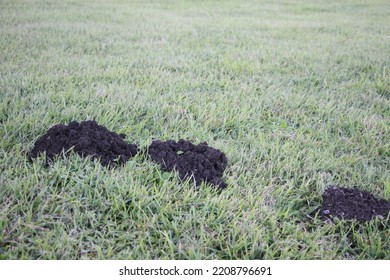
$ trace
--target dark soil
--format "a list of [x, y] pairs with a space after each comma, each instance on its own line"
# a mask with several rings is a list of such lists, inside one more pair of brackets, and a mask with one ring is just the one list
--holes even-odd
[[30, 161], [35, 158], [40, 154], [46, 152], [46, 161], [49, 162], [53, 161], [54, 157], [58, 155], [67, 154], [72, 147], [73, 151], [82, 156], [88, 156], [100, 160], [101, 165], [113, 167], [117, 165], [123, 165], [128, 159], [132, 157], [139, 151], [136, 145], [126, 143], [123, 139], [125, 135], [109, 131], [106, 127], [99, 125], [94, 121], [83, 121], [79, 123], [74, 121], [68, 125], [59, 124], [52, 127], [42, 136], [37, 140], [31, 152], [28, 157]]
[[208, 146], [206, 142], [196, 145], [195, 145], [188, 141], [180, 140], [177, 142], [171, 140], [164, 142], [155, 139], [150, 146], [148, 152], [151, 158], [160, 165], [163, 171], [171, 171], [175, 170], [178, 172], [181, 179], [193, 178], [196, 184], [199, 185], [203, 182], [209, 183], [218, 187], [221, 189], [226, 188], [226, 184], [221, 178], [226, 167], [227, 163], [227, 159], [224, 153], [217, 149]]
[[368, 192], [364, 191], [360, 191], [356, 188], [352, 189], [333, 186], [329, 186], [325, 191], [323, 195], [323, 202], [318, 215], [323, 218], [337, 217], [341, 219], [350, 220], [356, 220], [360, 222], [368, 221], [377, 217], [381, 219], [386, 219], [390, 211], [390, 202], [386, 200], [377, 198]]

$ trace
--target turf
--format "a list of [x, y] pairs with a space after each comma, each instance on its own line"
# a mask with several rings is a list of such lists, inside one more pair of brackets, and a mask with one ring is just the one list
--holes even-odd
[[[390, 2], [385, 0], [361, 1], [348, 0], [221, 1], [53, 1], [0, 0], [0, 258], [7, 259], [390, 259], [389, 225], [378, 219], [358, 226], [353, 222], [342, 221], [324, 222], [318, 217], [310, 218], [310, 214], [321, 205], [321, 195], [327, 185], [354, 186], [385, 199], [390, 200], [390, 42]], [[226, 154], [229, 162], [222, 179], [228, 184], [221, 194], [204, 183], [198, 190], [190, 180], [181, 182], [177, 175], [161, 172], [158, 165], [138, 154], [120, 168], [112, 170], [76, 155], [57, 161], [49, 168], [44, 166], [44, 157], [29, 164], [27, 157], [37, 139], [55, 124], [93, 119], [110, 130], [129, 135], [125, 140], [145, 149], [154, 140], [185, 139], [197, 143], [205, 142]]]

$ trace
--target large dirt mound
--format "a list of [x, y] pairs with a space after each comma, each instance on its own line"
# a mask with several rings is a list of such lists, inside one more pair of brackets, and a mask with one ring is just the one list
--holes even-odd
[[355, 219], [360, 222], [368, 221], [377, 217], [386, 219], [390, 211], [390, 202], [386, 200], [377, 198], [365, 191], [360, 191], [356, 188], [352, 189], [333, 186], [329, 186], [325, 191], [323, 195], [323, 202], [319, 214], [320, 217], [337, 217], [342, 219], [351, 220]]
[[72, 121], [69, 125], [59, 124], [52, 127], [42, 136], [37, 140], [29, 156], [29, 160], [36, 158], [40, 153], [46, 152], [46, 161], [51, 162], [56, 155], [60, 155], [67, 152], [71, 149], [81, 156], [90, 156], [93, 158], [99, 159], [102, 165], [109, 166], [123, 165], [128, 159], [132, 157], [139, 151], [136, 145], [127, 143], [122, 139], [126, 135], [119, 135], [98, 124], [94, 121], [84, 121], [80, 122]]
[[221, 178], [226, 167], [227, 163], [227, 158], [220, 150], [209, 147], [206, 142], [196, 145], [195, 145], [188, 141], [180, 140], [177, 142], [171, 140], [164, 142], [155, 139], [150, 146], [148, 152], [152, 159], [160, 165], [163, 171], [171, 171], [175, 169], [179, 174], [181, 179], [184, 179], [192, 177], [197, 185], [199, 185], [204, 181], [214, 185], [222, 189], [226, 187], [226, 183]]

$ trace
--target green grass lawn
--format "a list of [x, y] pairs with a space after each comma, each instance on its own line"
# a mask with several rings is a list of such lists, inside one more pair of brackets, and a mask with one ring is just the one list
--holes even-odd
[[[362, 1], [355, 0], [211, 1], [66, 1], [0, 0], [0, 258], [7, 259], [390, 259], [389, 224], [377, 220], [360, 226], [344, 221], [325, 222], [317, 218], [310, 219], [309, 214], [321, 204], [321, 195], [327, 185], [354, 186], [390, 200], [390, 2], [386, 0]], [[75, 155], [45, 168], [42, 158], [32, 163], [27, 162], [27, 155], [37, 139], [55, 124], [94, 119], [111, 130], [128, 135], [126, 140], [146, 149], [153, 139], [186, 139], [197, 143], [205, 141], [226, 153], [229, 162], [223, 178], [229, 187], [219, 195], [209, 184], [195, 189], [191, 182], [180, 182], [178, 176], [163, 177], [159, 168], [142, 153], [131, 159], [124, 167], [111, 170]]]

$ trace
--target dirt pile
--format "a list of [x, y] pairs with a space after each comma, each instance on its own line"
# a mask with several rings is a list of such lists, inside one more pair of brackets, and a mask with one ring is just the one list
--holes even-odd
[[386, 219], [390, 211], [390, 202], [386, 200], [377, 198], [365, 191], [360, 191], [356, 188], [352, 189], [333, 186], [329, 186], [325, 191], [323, 195], [323, 202], [318, 215], [323, 218], [337, 217], [341, 219], [350, 220], [355, 219], [360, 222], [368, 221], [377, 217]]
[[56, 155], [66, 154], [72, 147], [74, 152], [82, 156], [90, 156], [93, 158], [99, 159], [102, 165], [109, 166], [123, 165], [128, 159], [132, 157], [139, 151], [136, 145], [126, 143], [123, 139], [126, 135], [118, 135], [117, 133], [109, 131], [106, 127], [99, 125], [94, 121], [84, 121], [80, 122], [72, 121], [69, 125], [59, 124], [52, 127], [42, 136], [37, 140], [31, 152], [28, 157], [30, 161], [35, 158], [40, 154], [45, 152], [47, 162], [51, 162]]
[[200, 185], [203, 181], [214, 185], [222, 189], [226, 187], [226, 183], [222, 180], [222, 176], [227, 164], [227, 159], [224, 153], [217, 149], [208, 146], [206, 142], [196, 145], [195, 145], [188, 141], [180, 140], [177, 142], [170, 140], [165, 142], [158, 140], [154, 140], [148, 150], [148, 152], [151, 158], [160, 165], [163, 171], [171, 171], [175, 169], [178, 172], [181, 179], [193, 178], [197, 186]]

